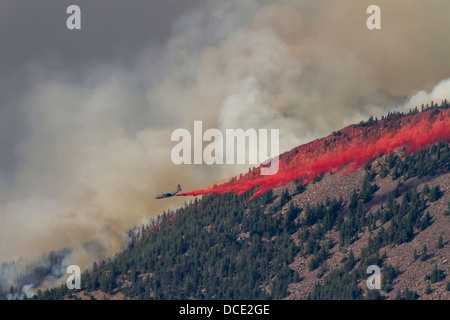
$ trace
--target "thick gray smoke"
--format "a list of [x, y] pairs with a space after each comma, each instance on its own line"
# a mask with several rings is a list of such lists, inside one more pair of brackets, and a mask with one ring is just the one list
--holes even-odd
[[[245, 170], [242, 166], [174, 166], [169, 158], [174, 143], [170, 141], [171, 132], [177, 128], [193, 129], [193, 120], [202, 120], [205, 128], [280, 128], [280, 151], [284, 152], [300, 144], [328, 134], [349, 124], [384, 114], [421, 90], [406, 106], [420, 105], [430, 98], [437, 102], [450, 96], [449, 81], [436, 84], [450, 76], [450, 43], [448, 39], [450, 2], [446, 1], [377, 1], [382, 10], [382, 30], [371, 31], [366, 28], [366, 2], [358, 0], [334, 1], [276, 1], [238, 0], [232, 1], [209, 1], [184, 12], [174, 21], [167, 40], [158, 42], [151, 40], [125, 62], [113, 59], [103, 63], [79, 62], [76, 72], [54, 53], [24, 64], [14, 76], [1, 77], [3, 105], [13, 106], [9, 111], [1, 110], [1, 140], [7, 151], [2, 151], [0, 167], [0, 262], [22, 258], [30, 260], [52, 250], [74, 248], [66, 258], [67, 263], [87, 267], [100, 258], [112, 256], [127, 244], [126, 229], [147, 222], [163, 210], [180, 206], [186, 199], [154, 200], [155, 194], [174, 190], [178, 182], [186, 189], [193, 189]], [[88, 250], [82, 245], [92, 240], [99, 245]]]

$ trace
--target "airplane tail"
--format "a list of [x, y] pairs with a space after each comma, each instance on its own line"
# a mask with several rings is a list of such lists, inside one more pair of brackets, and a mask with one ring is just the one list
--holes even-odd
[[177, 187], [177, 192], [183, 191], [182, 190], [180, 184], [178, 184]]

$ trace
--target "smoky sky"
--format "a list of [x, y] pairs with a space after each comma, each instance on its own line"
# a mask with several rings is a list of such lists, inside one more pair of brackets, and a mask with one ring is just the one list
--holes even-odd
[[[104, 0], [86, 1], [2, 0], [0, 4], [0, 261], [29, 257], [64, 247], [76, 248], [68, 262], [86, 266], [100, 257], [111, 256], [123, 247], [127, 240], [124, 230], [144, 222], [165, 210], [182, 206], [185, 199], [154, 200], [155, 195], [174, 190], [179, 182], [185, 191], [207, 185], [247, 170], [248, 166], [218, 166], [174, 165], [170, 158], [172, 146], [171, 132], [178, 128], [193, 129], [193, 121], [202, 119], [204, 128], [233, 129], [280, 129], [279, 151], [283, 152], [348, 125], [396, 109], [404, 109], [447, 98], [450, 93], [450, 42], [448, 37], [450, 1], [444, 0], [420, 1], [376, 1], [381, 8], [382, 30], [369, 31], [366, 27], [368, 1], [355, 0], [290, 0], [276, 1], [256, 0], [210, 1], [202, 0], [132, 1]], [[81, 30], [68, 30], [66, 9], [71, 3], [81, 7]], [[82, 244], [88, 241], [97, 241], [96, 250], [87, 252]]]
[[[24, 0], [6, 0], [0, 2], [0, 94], [1, 98], [0, 109], [0, 168], [4, 176], [14, 167], [14, 143], [26, 133], [17, 104], [17, 98], [33, 80], [29, 80], [27, 72], [32, 64], [39, 64], [55, 73], [62, 72], [77, 78], [86, 66], [116, 62], [122, 66], [133, 65], [140, 51], [150, 45], [159, 46], [164, 44], [170, 36], [173, 24], [179, 15], [200, 5], [205, 0], [176, 0], [158, 1], [136, 0], [129, 2], [118, 0], [75, 1], [39, 0], [34, 1]], [[71, 3], [81, 7], [82, 30], [70, 31], [66, 28], [67, 15], [66, 9]]]
[[[133, 0], [128, 2], [117, 0], [76, 1], [38, 0], [33, 1], [25, 0], [5, 0], [0, 3], [0, 39], [2, 46], [0, 61], [0, 72], [9, 74], [18, 70], [31, 61], [51, 59], [59, 59], [58, 65], [75, 70], [81, 66], [91, 63], [107, 62], [116, 60], [123, 64], [132, 63], [138, 52], [150, 44], [160, 44], [165, 42], [170, 35], [173, 23], [179, 15], [204, 3], [206, 0], [171, 0], [161, 1]], [[67, 7], [73, 4], [77, 5], [81, 8], [82, 18], [82, 30], [70, 31], [66, 28], [66, 20], [69, 16], [66, 12]]]

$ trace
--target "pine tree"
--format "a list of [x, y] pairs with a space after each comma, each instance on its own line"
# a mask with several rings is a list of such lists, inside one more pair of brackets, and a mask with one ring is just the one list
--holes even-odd
[[383, 164], [381, 167], [380, 172], [380, 178], [385, 179], [389, 172], [387, 168], [386, 169], [386, 165]]
[[422, 231], [426, 229], [431, 223], [431, 217], [428, 211], [427, 211], [421, 222], [420, 228]]
[[432, 289], [431, 288], [430, 283], [428, 283], [425, 291], [425, 294], [428, 295], [432, 293]]
[[441, 234], [438, 239], [437, 248], [438, 249], [440, 249], [444, 247], [443, 242], [442, 234]]
[[445, 278], [443, 270], [438, 269], [437, 265], [435, 265], [430, 275], [430, 282], [433, 283], [439, 282], [443, 280]]
[[352, 249], [351, 249], [348, 257], [344, 264], [344, 269], [348, 272], [352, 270], [355, 264], [355, 259], [354, 254]]
[[352, 194], [350, 199], [349, 208], [350, 209], [354, 209], [356, 208], [358, 204], [357, 199], [358, 201], [358, 197], [355, 189], [353, 189]]
[[430, 192], [429, 199], [430, 202], [434, 202], [438, 200], [441, 196], [442, 194], [440, 190], [440, 186], [438, 185], [436, 185], [436, 186], [432, 188]]
[[430, 190], [428, 184], [425, 184], [422, 190], [422, 193], [424, 196], [428, 196], [430, 192]]
[[423, 248], [422, 252], [420, 256], [420, 261], [424, 262], [425, 261], [428, 259], [427, 248], [425, 244], [423, 247]]

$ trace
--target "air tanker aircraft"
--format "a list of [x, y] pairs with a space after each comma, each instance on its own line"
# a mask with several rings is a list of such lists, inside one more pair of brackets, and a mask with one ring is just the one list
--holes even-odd
[[175, 195], [179, 192], [182, 191], [180, 184], [178, 184], [177, 189], [177, 190], [173, 192], [165, 193], [159, 195], [154, 198], [156, 199], [161, 199], [174, 196]]

